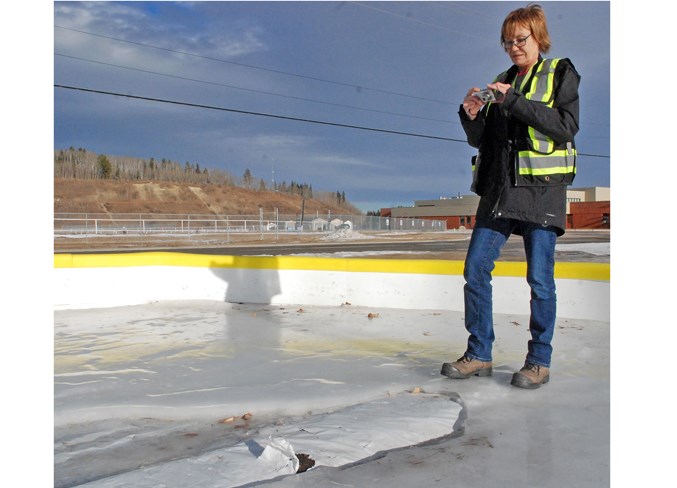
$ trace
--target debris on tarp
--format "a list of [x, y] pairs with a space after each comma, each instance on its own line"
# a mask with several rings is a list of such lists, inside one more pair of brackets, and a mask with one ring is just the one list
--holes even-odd
[[248, 412], [238, 417], [234, 416], [231, 416], [223, 418], [222, 418], [217, 421], [220, 424], [227, 424], [232, 423], [239, 419], [245, 421], [245, 423], [249, 421], [253, 416], [254, 415]]
[[299, 461], [299, 467], [296, 473], [302, 473], [313, 467], [315, 465], [315, 461], [307, 454], [299, 453], [296, 455]]

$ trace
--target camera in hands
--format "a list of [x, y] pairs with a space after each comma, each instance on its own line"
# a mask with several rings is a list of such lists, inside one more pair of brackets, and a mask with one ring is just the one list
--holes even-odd
[[472, 95], [480, 99], [483, 103], [496, 102], [502, 95], [501, 93], [494, 90], [487, 89], [476, 92]]

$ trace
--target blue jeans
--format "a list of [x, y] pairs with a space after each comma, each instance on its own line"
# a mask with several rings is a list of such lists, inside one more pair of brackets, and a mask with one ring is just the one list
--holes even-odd
[[483, 361], [492, 361], [492, 347], [494, 339], [491, 280], [496, 261], [506, 241], [515, 230], [519, 230], [524, 241], [527, 263], [527, 281], [530, 286], [531, 292], [529, 329], [531, 334], [531, 339], [528, 343], [527, 361], [546, 367], [550, 367], [552, 348], [551, 343], [554, 331], [556, 316], [556, 290], [554, 276], [554, 257], [557, 234], [553, 228], [531, 223], [508, 219], [493, 219], [489, 220], [478, 220], [474, 228], [465, 262], [464, 275], [465, 326], [470, 335], [465, 356]]

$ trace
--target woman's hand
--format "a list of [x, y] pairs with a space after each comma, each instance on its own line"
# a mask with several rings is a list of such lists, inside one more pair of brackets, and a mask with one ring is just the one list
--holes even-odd
[[470, 120], [474, 120], [484, 104], [479, 98], [472, 95], [475, 93], [481, 91], [481, 89], [477, 87], [472, 87], [467, 93], [466, 97], [464, 98], [462, 106], [467, 115]]
[[508, 91], [512, 85], [498, 82], [487, 84], [487, 88], [493, 90], [496, 95], [496, 103], [501, 103], [505, 100], [505, 96]]

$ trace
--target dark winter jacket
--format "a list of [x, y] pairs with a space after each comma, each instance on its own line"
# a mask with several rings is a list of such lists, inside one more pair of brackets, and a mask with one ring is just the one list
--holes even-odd
[[[556, 66], [554, 76], [554, 101], [552, 108], [543, 103], [527, 99], [524, 94], [510, 87], [502, 104], [493, 103], [485, 105], [475, 120], [470, 121], [461, 105], [459, 115], [469, 144], [478, 149], [478, 159], [473, 190], [481, 197], [476, 218], [509, 218], [555, 227], [560, 236], [566, 227], [566, 185], [560, 181], [544, 182], [526, 182], [515, 177], [515, 165], [516, 151], [526, 145], [527, 128], [532, 127], [551, 138], [559, 148], [567, 144], [575, 148], [574, 135], [578, 132], [579, 104], [578, 88], [580, 77], [570, 60], [562, 58]], [[501, 74], [497, 79], [510, 84], [517, 75], [517, 67], [513, 66], [506, 72]], [[532, 80], [527, 80], [523, 93], [528, 93]]]

